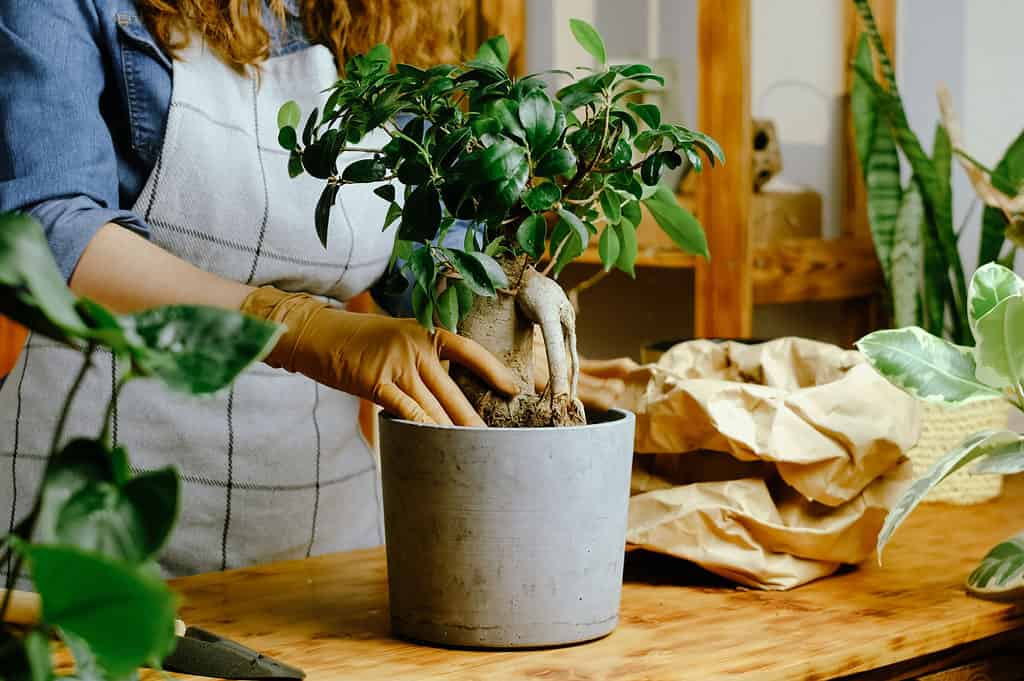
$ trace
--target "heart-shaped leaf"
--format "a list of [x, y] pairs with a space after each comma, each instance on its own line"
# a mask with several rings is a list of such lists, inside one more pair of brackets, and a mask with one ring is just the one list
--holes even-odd
[[981, 399], [999, 398], [999, 392], [979, 382], [975, 376], [975, 359], [970, 349], [961, 347], [934, 336], [917, 327], [908, 327], [901, 329], [877, 331], [862, 338], [856, 345], [875, 369], [891, 383], [920, 399], [928, 401], [961, 404]]

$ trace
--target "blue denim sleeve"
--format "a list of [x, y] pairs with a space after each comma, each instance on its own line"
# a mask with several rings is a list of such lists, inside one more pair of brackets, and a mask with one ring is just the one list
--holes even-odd
[[[399, 317], [413, 317], [411, 298], [412, 294], [412, 280], [410, 275], [406, 273], [406, 279], [410, 284], [402, 295], [389, 295], [384, 293], [376, 286], [371, 289], [371, 294], [377, 304], [392, 316]], [[456, 220], [446, 234], [442, 246], [462, 248], [467, 230], [470, 223], [464, 220]]]
[[101, 94], [107, 85], [104, 65], [108, 60], [99, 43], [99, 18], [94, 4], [88, 0], [2, 0], [0, 8], [0, 211], [27, 211], [42, 222], [62, 273], [69, 279], [84, 248], [102, 225], [112, 221], [145, 233], [144, 222], [128, 211], [119, 210], [118, 168], [114, 144], [100, 108]]

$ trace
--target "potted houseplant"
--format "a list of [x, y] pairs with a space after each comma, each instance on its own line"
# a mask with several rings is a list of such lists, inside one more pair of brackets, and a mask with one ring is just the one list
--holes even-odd
[[[965, 271], [958, 248], [958, 231], [953, 224], [951, 177], [954, 156], [959, 158], [985, 205], [977, 266], [997, 261], [1012, 263], [1017, 244], [1000, 260], [1006, 239], [1020, 232], [1019, 208], [1011, 204], [1024, 177], [1024, 134], [1017, 137], [993, 171], [980, 166], [964, 149], [945, 88], [939, 89], [943, 120], [936, 127], [931, 157], [910, 127], [891, 64], [867, 0], [853, 0], [865, 26], [853, 60], [854, 78], [850, 94], [856, 150], [866, 187], [869, 226], [888, 291], [887, 308], [895, 327], [915, 325], [960, 345], [973, 344], [968, 315]], [[1010, 407], [1001, 400], [989, 399], [946, 409], [929, 402], [923, 403], [921, 439], [909, 455], [919, 474], [962, 438], [977, 429], [1006, 427]], [[1002, 480], [997, 476], [974, 480], [960, 473], [938, 490], [933, 499], [957, 503], [972, 503], [999, 495]], [[906, 187], [901, 186], [901, 166], [905, 162], [913, 173]], [[875, 78], [877, 58], [881, 82]]]
[[[633, 416], [619, 410], [587, 415], [576, 397], [578, 370], [574, 311], [561, 287], [552, 279], [596, 237], [603, 267], [633, 274], [642, 204], [681, 248], [707, 257], [707, 244], [701, 226], [658, 181], [663, 169], [681, 166], [684, 156], [695, 169], [723, 160], [718, 144], [702, 133], [662, 121], [658, 107], [628, 101], [643, 81], [663, 81], [644, 64], [607, 66], [602, 38], [588, 23], [572, 19], [571, 31], [598, 64], [552, 96], [538, 75], [516, 79], [507, 74], [508, 46], [503, 36], [486, 41], [471, 62], [421, 69], [399, 63], [391, 70], [391, 53], [384, 44], [351, 59], [320, 110], [311, 111], [298, 133], [303, 113], [290, 101], [279, 112], [280, 144], [290, 152], [290, 174], [306, 173], [327, 182], [314, 212], [316, 232], [326, 246], [331, 208], [346, 184], [368, 183], [389, 208], [384, 229], [397, 222], [397, 235], [387, 285], [395, 293], [411, 287], [412, 308], [423, 327], [442, 326], [479, 342], [516, 372], [521, 394], [508, 400], [491, 392], [472, 375], [452, 373], [490, 429], [427, 426], [383, 417], [380, 426], [392, 624], [397, 634], [426, 641], [473, 646], [536, 646], [591, 639], [611, 631], [617, 622], [632, 452]], [[535, 323], [542, 333], [550, 372], [549, 386], [537, 395], [533, 381], [532, 340]], [[379, 148], [359, 146], [368, 133], [381, 128], [391, 140]], [[461, 245], [452, 246], [449, 233], [458, 220], [466, 229]], [[340, 168], [338, 155], [355, 151], [365, 156]]]
[[[11, 602], [11, 590], [0, 601], [0, 677], [6, 681], [46, 681], [54, 677], [49, 641], [56, 634], [68, 645], [76, 661], [75, 678], [84, 681], [112, 681], [134, 678], [138, 666], [158, 667], [175, 646], [176, 597], [160, 578], [154, 560], [172, 532], [178, 514], [180, 479], [173, 468], [133, 474], [126, 449], [110, 444], [110, 416], [116, 395], [78, 395], [96, 350], [106, 348], [129, 368], [116, 390], [132, 379], [156, 379], [172, 390], [191, 395], [211, 394], [228, 386], [240, 372], [269, 352], [281, 331], [277, 326], [236, 312], [196, 306], [169, 306], [118, 317], [97, 303], [71, 295], [52, 258], [41, 227], [25, 215], [0, 214], [0, 313], [41, 334], [82, 352], [82, 368], [64, 399], [62, 415], [53, 434], [43, 480], [29, 514], [9, 534], [0, 538], [0, 563], [8, 567], [7, 590], [27, 574], [41, 598], [41, 622], [21, 630], [2, 622]], [[98, 435], [65, 437], [63, 422], [76, 397], [107, 401], [106, 417], [97, 426]]]
[[[892, 383], [923, 400], [946, 406], [962, 405], [981, 400], [1000, 400], [1024, 410], [1024, 280], [1005, 267], [992, 263], [979, 268], [972, 278], [967, 293], [967, 319], [974, 341], [973, 347], [959, 346], [916, 327], [874, 332], [858, 341], [858, 347], [877, 370]], [[889, 513], [877, 541], [879, 555], [894, 531], [919, 502], [940, 482], [969, 464], [974, 463], [971, 474], [1010, 474], [1024, 471], [1024, 436], [1004, 429], [986, 429], [970, 434], [941, 458], [911, 486]], [[1024, 533], [997, 545], [968, 577], [967, 588], [983, 598], [1024, 599], [1024, 538]]]

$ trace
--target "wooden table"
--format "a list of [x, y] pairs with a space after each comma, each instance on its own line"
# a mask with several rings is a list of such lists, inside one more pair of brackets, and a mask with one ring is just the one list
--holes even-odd
[[[923, 505], [897, 534], [887, 550], [885, 567], [871, 563], [786, 593], [740, 590], [681, 562], [638, 552], [628, 557], [620, 627], [604, 640], [567, 648], [513, 652], [487, 652], [431, 648], [395, 640], [389, 634], [384, 552], [376, 549], [181, 579], [173, 584], [186, 598], [182, 616], [187, 622], [216, 631], [306, 670], [310, 681], [347, 679], [582, 680], [697, 679], [818, 680], [842, 677], [880, 679], [929, 678], [922, 673], [963, 664], [980, 654], [991, 660], [1002, 648], [1024, 650], [1024, 610], [967, 596], [961, 584], [976, 562], [991, 546], [1024, 526], [1024, 480], [1016, 479], [998, 502], [965, 508]], [[1008, 676], [944, 676], [935, 678], [1024, 679], [1024, 657], [1020, 657]]]

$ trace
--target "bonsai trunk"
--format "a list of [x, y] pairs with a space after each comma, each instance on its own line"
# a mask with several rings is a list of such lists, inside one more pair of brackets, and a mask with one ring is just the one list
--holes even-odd
[[[474, 374], [456, 364], [451, 367], [452, 376], [488, 425], [492, 427], [536, 427], [581, 425], [586, 423], [584, 408], [576, 397], [577, 362], [574, 314], [561, 287], [529, 266], [526, 256], [506, 257], [500, 260], [512, 290], [499, 292], [494, 298], [477, 298], [472, 309], [459, 325], [459, 334], [477, 342], [506, 364], [517, 376], [520, 394], [511, 399], [494, 392]], [[548, 386], [538, 395], [535, 390], [533, 364], [533, 337], [535, 325], [539, 325], [544, 337], [551, 378]]]

